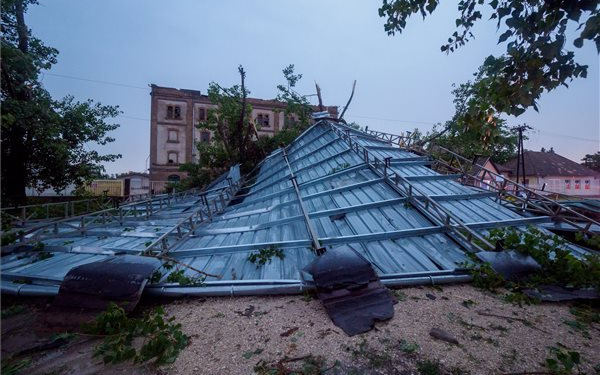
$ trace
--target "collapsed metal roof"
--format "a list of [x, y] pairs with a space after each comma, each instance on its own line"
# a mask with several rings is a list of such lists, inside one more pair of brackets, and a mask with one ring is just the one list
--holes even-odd
[[[399, 148], [388, 142], [336, 122], [321, 120], [305, 132], [285, 149], [273, 152], [243, 181], [236, 166], [201, 193], [159, 197], [90, 215], [62, 220], [29, 232], [29, 239], [38, 238], [51, 256], [43, 259], [31, 253], [16, 252], [2, 258], [2, 292], [15, 294], [54, 295], [68, 270], [76, 266], [116, 256], [120, 253], [139, 255], [149, 252], [166, 254], [182, 263], [210, 274], [221, 275], [219, 279], [207, 278], [201, 286], [185, 286], [166, 282], [170, 270], [166, 270], [160, 281], [146, 287], [146, 293], [170, 295], [229, 295], [297, 293], [313, 287], [311, 276], [302, 269], [315, 259], [314, 244], [329, 249], [353, 249], [370, 262], [385, 285], [427, 284], [470, 280], [470, 276], [463, 268], [469, 250], [476, 250], [473, 239], [486, 242], [481, 233], [493, 227], [518, 226], [551, 222], [549, 217], [525, 217], [499, 203], [495, 194], [459, 184], [456, 175], [441, 175], [429, 168], [430, 159]], [[260, 267], [249, 261], [249, 255], [268, 248], [280, 249], [283, 253]], [[185, 268], [186, 275], [195, 276], [193, 269]]]

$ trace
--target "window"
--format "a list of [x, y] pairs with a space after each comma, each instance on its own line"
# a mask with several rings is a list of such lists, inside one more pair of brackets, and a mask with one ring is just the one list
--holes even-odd
[[566, 179], [565, 182], [565, 188], [566, 190], [570, 190], [571, 189], [571, 185], [570, 180]]
[[177, 164], [178, 162], [178, 156], [177, 152], [169, 152], [168, 155], [168, 163], [171, 164]]
[[575, 187], [575, 189], [578, 190], [581, 188], [581, 180], [576, 180], [574, 181]]
[[167, 111], [166, 118], [169, 119], [181, 119], [181, 108], [180, 106], [168, 105], [167, 107]]
[[210, 143], [211, 141], [211, 133], [208, 131], [201, 131], [200, 136], [200, 142], [205, 143]]
[[206, 121], [207, 117], [207, 113], [205, 108], [198, 108], [198, 113], [197, 117], [198, 121]]
[[168, 132], [168, 141], [171, 142], [177, 142], [179, 141], [178, 136], [178, 132], [179, 131], [170, 129]]
[[180, 180], [180, 176], [178, 175], [169, 175], [168, 177], [168, 181], [171, 182], [179, 182]]
[[258, 125], [261, 127], [270, 127], [269, 116], [269, 114], [268, 114], [260, 113], [262, 114], [257, 114], [256, 121], [257, 125]]
[[131, 178], [130, 183], [130, 187], [134, 189], [140, 189], [142, 186], [142, 182], [141, 178]]
[[589, 180], [585, 180], [584, 185], [585, 183], [585, 190], [590, 190], [591, 186], [591, 181]]

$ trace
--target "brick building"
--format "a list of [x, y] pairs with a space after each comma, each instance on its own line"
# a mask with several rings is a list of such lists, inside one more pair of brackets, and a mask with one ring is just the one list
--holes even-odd
[[[186, 176], [185, 172], [179, 171], [179, 165], [184, 163], [198, 160], [196, 142], [211, 142], [213, 135], [209, 130], [198, 129], [195, 125], [206, 119], [208, 109], [215, 107], [206, 95], [202, 95], [200, 91], [162, 87], [151, 84], [151, 116], [150, 171], [151, 189], [155, 192], [161, 191], [167, 181], [178, 181]], [[247, 101], [252, 107], [252, 117], [260, 127], [259, 136], [271, 136], [283, 127], [285, 119], [284, 112], [285, 104], [274, 100], [265, 100], [248, 97]], [[332, 117], [337, 117], [337, 107], [331, 106], [326, 108]]]

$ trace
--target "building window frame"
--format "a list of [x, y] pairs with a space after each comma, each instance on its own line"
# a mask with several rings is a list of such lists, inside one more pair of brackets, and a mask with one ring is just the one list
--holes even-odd
[[167, 106], [166, 115], [166, 119], [178, 120], [182, 120], [181, 111], [181, 105], [170, 104], [168, 105]]
[[202, 143], [211, 143], [212, 139], [212, 135], [210, 131], [206, 130], [202, 130], [201, 132], [200, 130], [200, 137], [199, 142]]
[[261, 112], [262, 113], [257, 113], [255, 120], [256, 124], [261, 128], [271, 128], [270, 117], [271, 117], [269, 113], [265, 113]]
[[176, 151], [168, 151], [167, 154], [167, 164], [174, 165], [180, 164], [179, 163], [179, 153]]
[[168, 129], [167, 140], [168, 143], [180, 143], [179, 134], [179, 133], [178, 129]]
[[203, 107], [198, 107], [197, 110], [197, 120], [198, 122], [202, 122], [207, 121], [208, 113], [207, 108]]

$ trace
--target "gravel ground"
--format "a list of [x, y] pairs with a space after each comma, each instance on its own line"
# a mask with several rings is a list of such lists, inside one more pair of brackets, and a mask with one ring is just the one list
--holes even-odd
[[[596, 374], [594, 367], [600, 365], [600, 324], [594, 323], [577, 328], [564, 322], [575, 322], [575, 317], [570, 312], [571, 304], [514, 305], [503, 301], [500, 296], [478, 290], [469, 285], [454, 285], [441, 288], [417, 287], [393, 291], [398, 300], [393, 319], [377, 324], [375, 329], [365, 334], [349, 337], [331, 322], [318, 300], [297, 296], [188, 299], [176, 301], [166, 306], [166, 310], [182, 323], [184, 332], [192, 337], [191, 343], [172, 366], [163, 369], [166, 373], [183, 374], [250, 374], [275, 368], [308, 370], [319, 368], [327, 373], [351, 373], [414, 374], [426, 373], [425, 365], [439, 366], [441, 374], [488, 374], [548, 371], [543, 365], [546, 359], [555, 357], [551, 347], [564, 347], [581, 354], [583, 371], [589, 374]], [[435, 339], [428, 334], [433, 327], [442, 329], [458, 340], [458, 345]]]
[[[500, 296], [476, 289], [469, 285], [454, 285], [441, 288], [417, 287], [393, 290], [398, 302], [395, 306], [395, 317], [385, 322], [377, 323], [375, 330], [350, 338], [332, 323], [319, 301], [308, 296], [193, 298], [166, 301], [147, 299], [137, 308], [137, 315], [156, 304], [163, 304], [167, 313], [175, 317], [192, 341], [173, 364], [156, 369], [152, 364], [141, 365], [130, 363], [106, 366], [99, 357], [93, 357], [94, 347], [100, 343], [99, 339], [77, 336], [68, 345], [22, 357], [29, 362], [22, 374], [125, 374], [130, 375], [163, 374], [289, 374], [294, 370], [298, 374], [419, 374], [423, 375], [464, 374], [551, 374], [544, 364], [547, 358], [557, 358], [551, 347], [580, 352], [583, 372], [589, 375], [600, 374], [600, 360], [600, 323], [579, 323], [570, 311], [574, 304], [545, 304], [520, 307], [506, 302]], [[6, 356], [49, 339], [40, 319], [52, 300], [2, 300], [3, 310], [12, 303], [25, 304], [25, 311], [2, 321], [2, 348], [3, 365]], [[432, 328], [440, 328], [459, 342], [455, 344], [433, 338], [430, 334]], [[593, 312], [600, 314], [597, 306]]]

